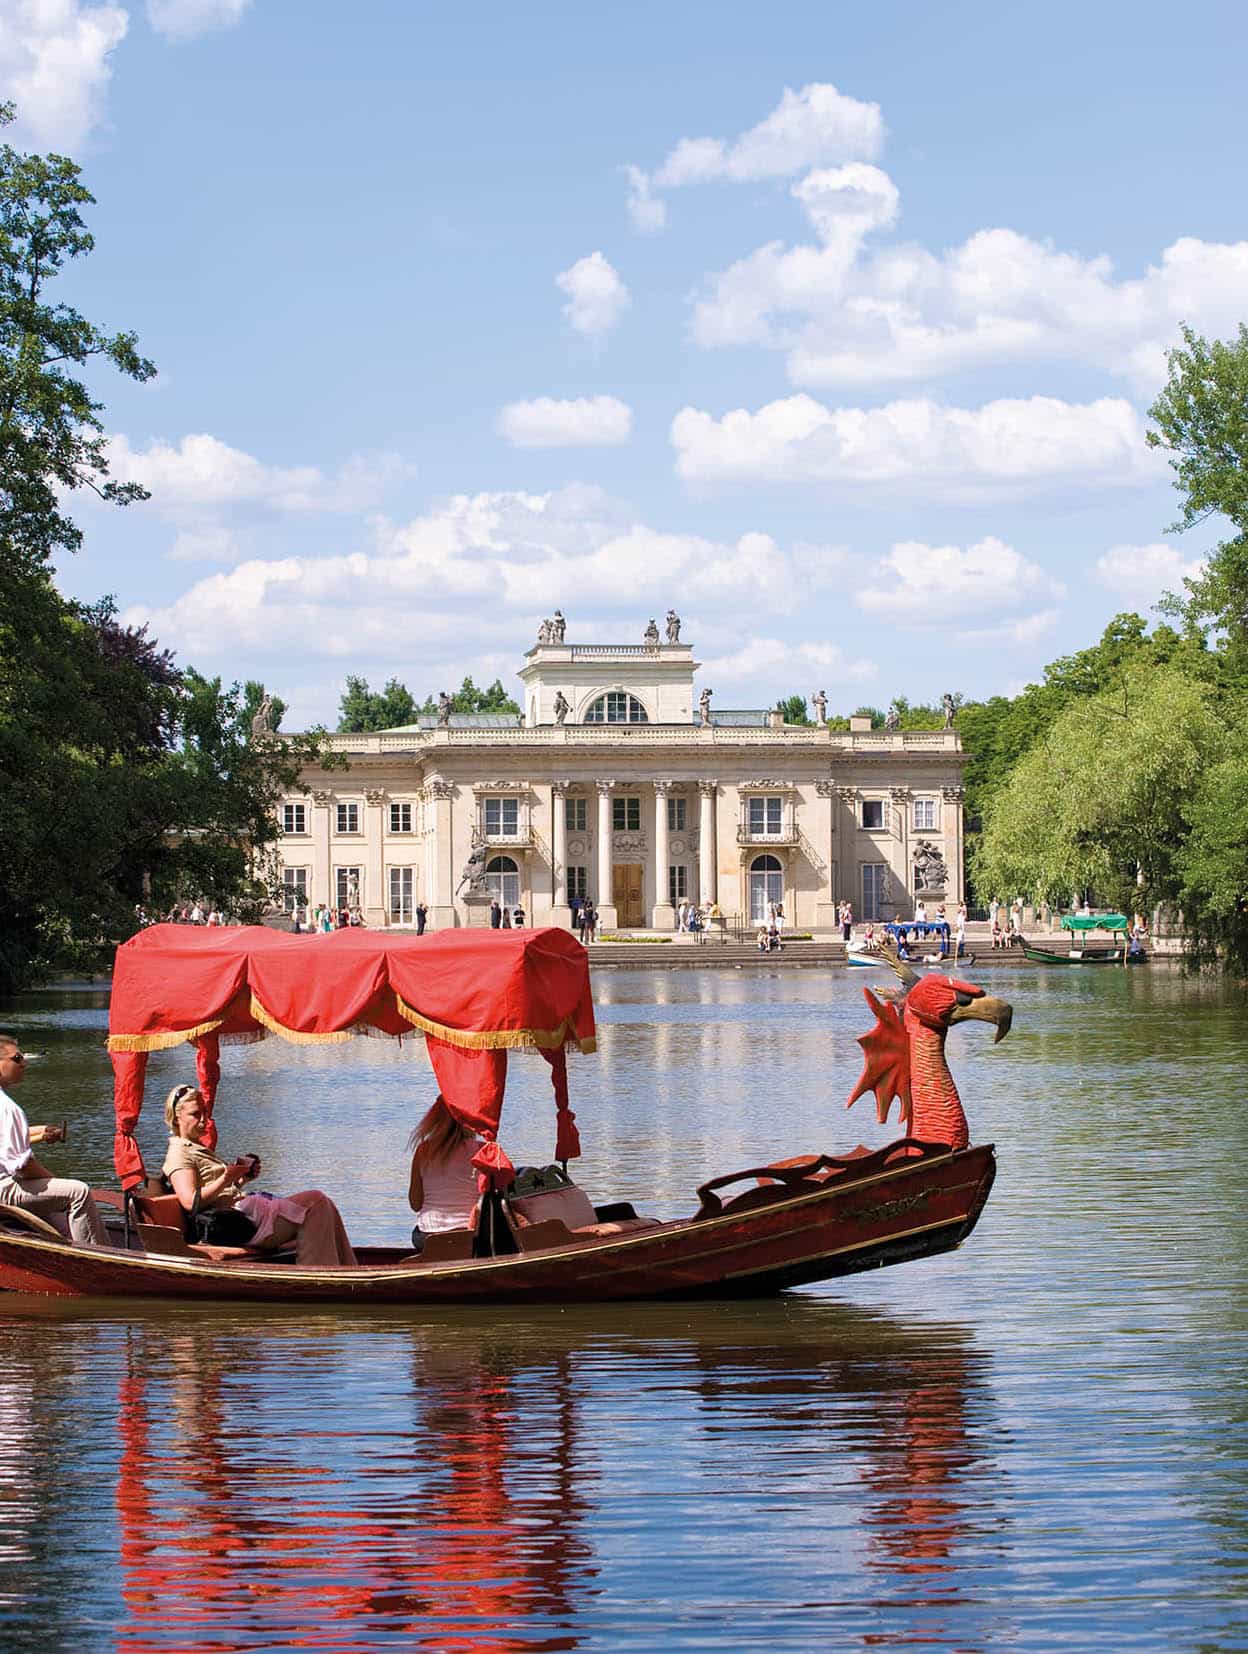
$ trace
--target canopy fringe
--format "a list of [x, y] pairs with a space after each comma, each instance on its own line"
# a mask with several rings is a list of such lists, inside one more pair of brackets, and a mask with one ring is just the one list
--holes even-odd
[[355, 1037], [355, 1027], [322, 1033], [303, 1032], [286, 1027], [275, 1019], [261, 1004], [253, 992], [250, 1003], [250, 1013], [254, 1019], [280, 1038], [295, 1044], [314, 1044], [343, 1043]]
[[168, 1031], [145, 1034], [109, 1034], [105, 1045], [110, 1052], [146, 1052], [171, 1049], [180, 1044], [191, 1041], [220, 1028], [224, 1019], [220, 1018], [184, 1030]]
[[530, 1029], [471, 1031], [453, 1028], [423, 1016], [396, 993], [396, 1003], [399, 1013], [416, 1028], [453, 1046], [471, 1050], [505, 1050], [525, 1048], [557, 1049], [566, 1042], [585, 1052], [596, 1050], [596, 1041], [589, 1039], [580, 1042], [571, 1032], [572, 1019], [568, 1018], [553, 1030]]

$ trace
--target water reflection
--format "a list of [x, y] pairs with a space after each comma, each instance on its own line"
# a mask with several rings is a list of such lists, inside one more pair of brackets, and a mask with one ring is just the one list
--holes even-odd
[[[856, 1599], [862, 1614], [851, 1640], [866, 1648], [882, 1600], [905, 1611], [926, 1643], [954, 1641], [951, 1613], [963, 1599], [962, 1571], [981, 1567], [983, 1506], [992, 1489], [996, 1410], [986, 1361], [965, 1328], [929, 1324], [920, 1335], [888, 1317], [809, 1302], [789, 1305], [564, 1315], [540, 1311], [500, 1327], [445, 1313], [414, 1327], [397, 1317], [301, 1316], [271, 1324], [252, 1314], [124, 1318], [95, 1328], [96, 1363], [116, 1368], [111, 1407], [95, 1396], [100, 1429], [117, 1433], [113, 1495], [119, 1564], [116, 1648], [124, 1653], [285, 1646], [370, 1650], [386, 1643], [510, 1654], [620, 1645], [683, 1602], [713, 1601], [749, 1573], [761, 1615], [784, 1603], [808, 1613]], [[24, 1361], [7, 1345], [2, 1396], [6, 1417], [25, 1415], [41, 1345], [65, 1340], [76, 1314], [64, 1309], [34, 1322]], [[2, 1522], [8, 1556], [33, 1555], [32, 1502], [5, 1501]], [[761, 1569], [753, 1553], [761, 1523], [783, 1512], [785, 1548]], [[20, 1627], [46, 1610], [34, 1589], [8, 1599]], [[637, 1567], [647, 1580], [625, 1625], [618, 1617]], [[8, 1455], [0, 1463], [5, 1492], [20, 1480]]]

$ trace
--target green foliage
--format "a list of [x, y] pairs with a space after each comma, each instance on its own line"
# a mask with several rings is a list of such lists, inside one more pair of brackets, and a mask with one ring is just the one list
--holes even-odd
[[1182, 517], [1173, 528], [1184, 531], [1216, 514], [1229, 521], [1237, 533], [1215, 549], [1200, 577], [1184, 581], [1186, 596], [1169, 595], [1166, 609], [1182, 618], [1191, 629], [1211, 628], [1224, 633], [1237, 672], [1248, 668], [1248, 327], [1241, 324], [1235, 341], [1209, 343], [1185, 326], [1183, 332], [1185, 348], [1169, 352], [1167, 384], [1148, 412], [1157, 427], [1146, 434], [1149, 445], [1167, 451], [1183, 503]]
[[381, 692], [372, 692], [364, 677], [348, 676], [345, 691], [340, 700], [340, 717], [338, 727], [340, 732], [371, 732], [411, 725], [417, 720], [418, 709], [407, 687], [392, 677]]
[[1181, 909], [1189, 957], [1198, 967], [1219, 963], [1239, 978], [1248, 978], [1248, 727], [1243, 722], [1228, 735], [1227, 755], [1207, 771], [1189, 810], [1189, 831], [1177, 857], [1179, 880], [1177, 899]]
[[[251, 721], [257, 713], [266, 693], [265, 685], [257, 680], [247, 680], [242, 687], [242, 714], [249, 729], [251, 725]], [[278, 730], [287, 710], [287, 704], [280, 696], [270, 695], [270, 726], [274, 731]]]
[[[518, 714], [521, 709], [515, 700], [510, 696], [498, 678], [485, 689], [478, 688], [471, 676], [465, 676], [460, 687], [451, 697], [451, 711], [462, 714]], [[436, 697], [430, 695], [419, 709], [423, 713], [428, 714], [437, 712]]]
[[[134, 333], [104, 333], [64, 302], [49, 300], [48, 289], [67, 263], [88, 255], [94, 244], [80, 213], [94, 199], [82, 184], [78, 167], [65, 157], [22, 155], [6, 144], [0, 147], [0, 547], [11, 590], [12, 577], [44, 568], [55, 551], [77, 549], [82, 533], [61, 509], [64, 493], [85, 486], [118, 506], [148, 497], [139, 485], [109, 479], [100, 404], [72, 370], [104, 358], [128, 377], [144, 382], [155, 374], [154, 364], [140, 355]], [[14, 119], [13, 105], [0, 103], [0, 127]]]
[[1026, 895], [1060, 905], [1089, 887], [1104, 901], [1128, 910], [1176, 900], [1182, 883], [1180, 863], [1187, 830], [1208, 769], [1226, 753], [1226, 732], [1215, 689], [1176, 666], [1130, 673], [1120, 687], [1068, 703], [987, 806], [982, 837], [973, 849], [977, 889], [981, 895]]
[[795, 693], [777, 702], [777, 709], [781, 714], [785, 724], [801, 726], [810, 726], [812, 721], [809, 715], [807, 701], [805, 697], [799, 693]]
[[885, 720], [885, 714], [877, 707], [869, 705], [861, 705], [855, 709], [852, 715], [855, 718], [870, 718], [872, 728], [882, 728]]

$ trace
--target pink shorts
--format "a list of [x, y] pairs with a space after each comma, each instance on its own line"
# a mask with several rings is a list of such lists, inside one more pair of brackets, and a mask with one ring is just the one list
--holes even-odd
[[256, 1227], [256, 1233], [248, 1244], [262, 1248], [273, 1242], [273, 1229], [277, 1218], [283, 1218], [297, 1227], [306, 1219], [310, 1206], [307, 1196], [277, 1197], [268, 1194], [258, 1193], [244, 1196], [238, 1201], [235, 1209], [243, 1213]]

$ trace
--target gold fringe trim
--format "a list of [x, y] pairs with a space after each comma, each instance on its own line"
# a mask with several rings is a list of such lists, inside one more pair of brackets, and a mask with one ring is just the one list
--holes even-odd
[[553, 1030], [534, 1029], [469, 1031], [448, 1027], [422, 1015], [396, 994], [396, 1004], [401, 1015], [422, 1032], [462, 1049], [519, 1049], [523, 1048], [556, 1049], [567, 1043], [586, 1053], [596, 1049], [596, 1040], [579, 1041], [570, 1033], [572, 1022], [570, 1017]]
[[148, 1052], [170, 1049], [218, 1029], [225, 1019], [219, 1018], [185, 1030], [145, 1034], [109, 1034], [105, 1045], [110, 1052]]
[[355, 1037], [355, 1030], [351, 1028], [324, 1033], [307, 1033], [287, 1028], [276, 1020], [260, 1003], [253, 992], [250, 1003], [250, 1015], [270, 1031], [288, 1042], [298, 1044], [321, 1044], [346, 1042]]

